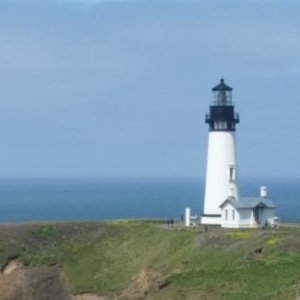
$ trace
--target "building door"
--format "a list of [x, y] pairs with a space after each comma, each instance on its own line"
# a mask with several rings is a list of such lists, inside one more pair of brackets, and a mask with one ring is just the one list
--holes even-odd
[[260, 207], [255, 207], [253, 211], [254, 212], [254, 216], [255, 222], [259, 225], [261, 223], [260, 216]]

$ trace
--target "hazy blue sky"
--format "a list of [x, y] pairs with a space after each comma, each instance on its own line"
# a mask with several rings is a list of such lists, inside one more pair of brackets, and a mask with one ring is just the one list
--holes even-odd
[[0, 1], [0, 177], [13, 177], [128, 176], [204, 176], [205, 169], [208, 129], [203, 119], [211, 98], [211, 88], [223, 77], [234, 89], [234, 99], [241, 118], [237, 134], [240, 177], [271, 176], [300, 177], [300, 1], [237, 1], [142, 0], [130, 1], [14, 0]]

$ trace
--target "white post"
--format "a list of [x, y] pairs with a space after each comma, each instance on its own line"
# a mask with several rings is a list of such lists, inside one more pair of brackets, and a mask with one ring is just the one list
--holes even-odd
[[186, 227], [190, 227], [191, 211], [191, 209], [189, 208], [185, 208], [185, 225]]

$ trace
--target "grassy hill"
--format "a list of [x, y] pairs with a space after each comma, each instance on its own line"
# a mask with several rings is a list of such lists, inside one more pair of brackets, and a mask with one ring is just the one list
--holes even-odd
[[[217, 227], [211, 228], [206, 232], [201, 227], [196, 229], [170, 228], [158, 222], [136, 221], [116, 221], [108, 222], [58, 223], [14, 225], [0, 225], [0, 265], [3, 271], [10, 260], [15, 259], [23, 263], [27, 270], [36, 270], [56, 268], [64, 274], [68, 287], [73, 294], [89, 293], [108, 297], [100, 299], [179, 299], [231, 299], [295, 299], [296, 291], [300, 281], [300, 229], [296, 227], [283, 227], [279, 229], [253, 230], [225, 230]], [[56, 299], [70, 299], [66, 296]]]

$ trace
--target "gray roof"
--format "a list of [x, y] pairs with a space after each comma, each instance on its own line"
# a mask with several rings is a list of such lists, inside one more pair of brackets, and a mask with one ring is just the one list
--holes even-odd
[[227, 199], [220, 205], [221, 208], [228, 202], [234, 207], [237, 209], [245, 209], [254, 208], [258, 206], [263, 206], [269, 208], [275, 208], [275, 207], [274, 203], [270, 200], [265, 198], [257, 197], [247, 198], [249, 197], [237, 199], [231, 197]]

